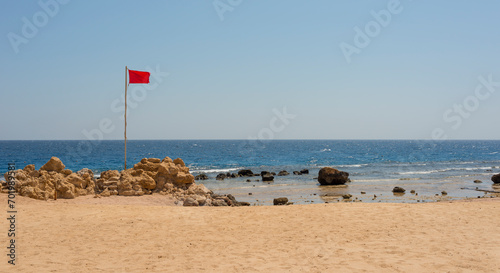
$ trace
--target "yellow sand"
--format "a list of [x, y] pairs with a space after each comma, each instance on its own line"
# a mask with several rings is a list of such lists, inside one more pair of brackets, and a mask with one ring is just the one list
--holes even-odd
[[355, 203], [254, 207], [185, 207], [165, 206], [172, 203], [163, 196], [93, 198], [84, 196], [73, 200], [40, 201], [16, 196], [18, 209], [17, 222], [17, 266], [7, 265], [7, 195], [0, 194], [1, 222], [0, 272], [500, 272], [500, 198], [456, 202], [416, 204], [397, 204], [381, 203], [375, 204]]

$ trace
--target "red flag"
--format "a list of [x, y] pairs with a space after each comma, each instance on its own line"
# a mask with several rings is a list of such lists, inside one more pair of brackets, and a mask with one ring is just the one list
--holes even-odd
[[138, 71], [132, 70], [128, 70], [129, 74], [129, 83], [132, 84], [148, 84], [149, 82], [150, 72]]

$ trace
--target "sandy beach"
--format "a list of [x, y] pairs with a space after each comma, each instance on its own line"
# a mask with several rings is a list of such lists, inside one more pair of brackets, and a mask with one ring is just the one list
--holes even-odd
[[[70, 200], [42, 201], [17, 196], [16, 245], [16, 266], [7, 264], [6, 253], [2, 254], [1, 272], [20, 272], [264, 272], [268, 271], [277, 272], [500, 272], [500, 220], [497, 216], [500, 202], [498, 198], [415, 204], [382, 203], [378, 204], [350, 203], [281, 206], [225, 207], [186, 207], [172, 206], [172, 200], [160, 195], [153, 196], [94, 198], [87, 196]], [[4, 209], [1, 223], [3, 251], [6, 252], [8, 223]], [[0, 203], [7, 207], [7, 195], [0, 194]]]

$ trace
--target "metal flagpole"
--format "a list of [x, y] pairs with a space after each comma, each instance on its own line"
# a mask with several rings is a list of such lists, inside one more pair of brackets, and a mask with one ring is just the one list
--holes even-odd
[[126, 171], [127, 167], [127, 136], [126, 132], [127, 124], [127, 94], [128, 78], [127, 80], [128, 74], [128, 69], [126, 65], [125, 76], [125, 107], [124, 118], [125, 122], [124, 131], [125, 148], [124, 157], [125, 161], [124, 162], [124, 168]]

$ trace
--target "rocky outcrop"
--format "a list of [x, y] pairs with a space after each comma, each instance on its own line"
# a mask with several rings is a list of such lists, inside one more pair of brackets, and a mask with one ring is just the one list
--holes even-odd
[[274, 179], [274, 177], [272, 173], [267, 171], [262, 171], [261, 173], [262, 181], [273, 181]]
[[[57, 198], [73, 198], [84, 195], [94, 194], [98, 197], [105, 197], [113, 195], [130, 196], [138, 196], [155, 193], [172, 196], [186, 206], [231, 206], [250, 205], [244, 202], [237, 202], [231, 195], [215, 195], [202, 184], [195, 184], [194, 176], [190, 174], [189, 169], [180, 158], [173, 160], [168, 157], [163, 159], [153, 158], [144, 158], [132, 168], [121, 171], [111, 170], [102, 172], [96, 181], [91, 170], [85, 168], [75, 173], [66, 169], [63, 163], [58, 158], [53, 157], [37, 171], [34, 165], [27, 165], [24, 169], [14, 171], [14, 176], [16, 180], [15, 189], [20, 195], [43, 200], [54, 198], [54, 188], [57, 187]], [[5, 179], [8, 180], [7, 173]]]
[[308, 169], [304, 169], [299, 172], [302, 174], [309, 174], [309, 170]]
[[[95, 193], [95, 182], [92, 171], [88, 169], [83, 169], [74, 174], [71, 170], [65, 169], [65, 166], [58, 157], [53, 157], [37, 171], [34, 165], [28, 165], [23, 169], [14, 170], [14, 175], [16, 183], [14, 187], [19, 195], [41, 200], [53, 199], [55, 194], [60, 198], [71, 199], [76, 197]], [[5, 179], [7, 180], [8, 173], [5, 173]]]
[[349, 173], [337, 170], [337, 169], [329, 167], [325, 167], [321, 169], [320, 170], [318, 176], [318, 180], [321, 185], [341, 185], [346, 183], [350, 181], [348, 177], [349, 177]]
[[491, 179], [493, 183], [498, 184], [500, 183], [500, 174], [495, 174], [497, 175], [493, 175]]

